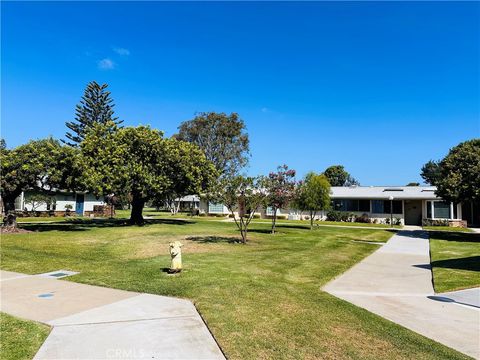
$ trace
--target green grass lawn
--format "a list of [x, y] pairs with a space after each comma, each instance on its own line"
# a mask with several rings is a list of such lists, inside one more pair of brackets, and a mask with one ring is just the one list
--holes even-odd
[[[381, 224], [368, 223], [348, 222], [326, 221], [315, 221], [314, 224], [316, 226], [328, 225], [356, 227], [372, 227], [386, 229], [391, 228], [391, 225]], [[278, 219], [276, 223], [285, 224], [301, 224], [309, 228], [310, 224], [310, 220], [290, 220]], [[264, 223], [271, 223], [271, 219], [254, 219], [255, 222]], [[400, 226], [394, 225], [394, 228], [398, 229], [402, 227]]]
[[457, 227], [441, 226], [424, 226], [423, 228], [424, 230], [435, 231], [441, 231], [460, 232], [472, 232], [472, 230], [468, 228]]
[[480, 286], [480, 234], [473, 233], [451, 232], [430, 232], [430, 243], [431, 261], [434, 280], [435, 292], [443, 292]]
[[[67, 278], [72, 281], [143, 292], [187, 298], [193, 301], [228, 358], [233, 359], [316, 359], [320, 358], [343, 359], [347, 358], [370, 359], [380, 358], [393, 359], [460, 359], [466, 357], [455, 351], [322, 291], [321, 287], [378, 248], [364, 241], [386, 241], [393, 233], [383, 230], [319, 227], [311, 231], [300, 225], [279, 225], [277, 235], [269, 235], [270, 223], [253, 223], [249, 233], [249, 242], [246, 246], [231, 241], [239, 238], [234, 223], [199, 219], [188, 221], [164, 218], [151, 220], [143, 227], [128, 227], [123, 220], [111, 221], [103, 220], [45, 224], [23, 224], [24, 228], [36, 232], [2, 235], [2, 269], [33, 274], [61, 269], [79, 271], [80, 274]], [[177, 239], [184, 243], [184, 272], [171, 277], [161, 270], [169, 266], [168, 243]]]
[[9, 315], [4, 313], [0, 313], [0, 358], [3, 360], [15, 360], [32, 359], [50, 332], [50, 328], [45, 325], [30, 321], [26, 321]]

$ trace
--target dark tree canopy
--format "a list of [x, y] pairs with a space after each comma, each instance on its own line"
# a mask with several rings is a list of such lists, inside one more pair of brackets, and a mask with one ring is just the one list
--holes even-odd
[[420, 186], [420, 183], [416, 182], [411, 182], [406, 185], [406, 186], [410, 187], [415, 186]]
[[439, 177], [434, 181], [437, 188], [437, 195], [448, 201], [457, 203], [462, 202], [480, 201], [480, 139], [474, 139], [459, 144], [451, 149], [448, 154], [439, 164]]
[[427, 184], [434, 185], [434, 187], [439, 179], [440, 179], [441, 175], [440, 162], [438, 161], [431, 160], [424, 164], [421, 170], [421, 176]]
[[224, 113], [207, 112], [198, 114], [193, 120], [182, 122], [178, 129], [179, 133], [174, 136], [178, 139], [189, 142], [194, 144], [204, 151], [206, 158], [214, 164], [220, 175], [229, 176], [236, 174], [243, 167], [248, 163], [249, 145], [249, 140], [244, 122], [235, 112], [228, 115]]
[[81, 161], [86, 187], [97, 196], [112, 194], [116, 196], [131, 196], [132, 209], [130, 221], [135, 224], [143, 223], [142, 213], [144, 205], [148, 200], [165, 197], [169, 194], [201, 193], [208, 184], [210, 178], [217, 175], [212, 163], [207, 161], [203, 152], [194, 145], [181, 141], [163, 138], [163, 132], [144, 126], [122, 128], [112, 132], [113, 122], [105, 125], [97, 124], [90, 130], [81, 145]]
[[331, 186], [343, 186], [360, 185], [358, 181], [354, 178], [346, 171], [342, 165], [334, 165], [327, 168], [324, 172], [324, 174], [327, 178]]
[[115, 117], [113, 109], [114, 105], [113, 100], [110, 96], [110, 92], [107, 90], [108, 84], [99, 85], [96, 81], [91, 81], [87, 86], [81, 99], [80, 103], [76, 105], [75, 120], [70, 122], [66, 122], [66, 126], [72, 131], [66, 133], [67, 141], [61, 140], [65, 143], [71, 146], [78, 146], [84, 139], [86, 131], [96, 123], [105, 124], [108, 122], [114, 122], [117, 126], [124, 122]]
[[1, 151], [1, 160], [2, 176], [0, 182], [0, 191], [6, 212], [14, 210], [14, 201], [24, 190], [36, 190], [42, 192], [48, 192], [56, 188], [70, 189], [74, 187], [79, 175], [78, 169], [76, 166], [76, 159], [78, 155], [77, 149], [65, 146], [61, 146], [59, 142], [51, 138], [35, 140], [10, 150], [3, 148]]

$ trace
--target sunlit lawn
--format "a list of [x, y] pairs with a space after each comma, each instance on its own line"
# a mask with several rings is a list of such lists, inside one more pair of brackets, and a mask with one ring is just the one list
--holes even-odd
[[[36, 232], [20, 234], [2, 235], [2, 269], [33, 274], [61, 269], [80, 271], [69, 280], [129, 290], [182, 297], [193, 300], [227, 357], [233, 359], [275, 359], [362, 358], [447, 359], [464, 358], [461, 354], [321, 291], [322, 286], [377, 249], [377, 245], [365, 241], [386, 241], [393, 233], [383, 230], [319, 227], [311, 231], [300, 225], [279, 225], [277, 235], [269, 234], [270, 223], [254, 223], [249, 233], [250, 240], [247, 246], [231, 242], [239, 237], [232, 222], [204, 220], [199, 218], [189, 221], [167, 218], [150, 220], [148, 225], [141, 227], [126, 226], [123, 220], [78, 221], [73, 223], [25, 224], [21, 226]], [[169, 266], [168, 243], [177, 239], [184, 243], [184, 270], [179, 276], [170, 276], [161, 270]]]
[[476, 287], [480, 286], [480, 234], [455, 232], [430, 232], [430, 239], [431, 262], [434, 279], [434, 284], [436, 292], [443, 292], [466, 288]]
[[459, 227], [439, 226], [427, 226], [423, 227], [424, 230], [437, 231], [441, 231], [460, 232], [472, 232], [472, 230], [468, 228]]
[[30, 321], [26, 321], [9, 315], [4, 313], [0, 313], [0, 358], [3, 360], [15, 360], [32, 359], [35, 354], [50, 332], [50, 328], [45, 325]]

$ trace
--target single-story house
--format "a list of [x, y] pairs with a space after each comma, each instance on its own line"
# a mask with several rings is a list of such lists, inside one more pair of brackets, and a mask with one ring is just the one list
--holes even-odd
[[[351, 186], [349, 187], [331, 187], [332, 210], [351, 213], [357, 216], [366, 216], [373, 221], [380, 223], [385, 223], [389, 221], [391, 216], [404, 225], [421, 225], [427, 221], [435, 221], [440, 220], [455, 226], [460, 226], [465, 224], [474, 225], [480, 224], [480, 204], [469, 203], [457, 204], [446, 202], [435, 194], [436, 187], [431, 186]], [[200, 212], [212, 215], [228, 215], [230, 211], [222, 204], [210, 203], [202, 199], [199, 206]], [[294, 209], [278, 209], [277, 214], [293, 219], [304, 219], [309, 215]], [[273, 216], [272, 208], [259, 208], [258, 212], [263, 219]], [[329, 211], [320, 211], [315, 217], [320, 220], [325, 220]]]
[[198, 210], [200, 206], [200, 197], [197, 195], [188, 195], [175, 200], [179, 202], [179, 211], [191, 211]]
[[436, 188], [432, 186], [402, 186], [390, 187], [368, 186], [351, 186], [349, 187], [331, 187], [332, 209], [334, 210], [350, 212], [358, 216], [366, 214], [369, 218], [384, 222], [392, 215], [406, 225], [421, 225], [423, 220], [427, 219], [436, 220], [447, 220], [454, 223], [462, 221], [462, 205], [446, 202], [436, 196], [435, 192]]
[[94, 206], [102, 206], [106, 205], [102, 198], [97, 198], [92, 194], [81, 192], [75, 192], [77, 193], [69, 192], [59, 191], [52, 195], [53, 199], [52, 203], [48, 204], [44, 202], [40, 202], [34, 205], [29, 199], [31, 192], [25, 191], [15, 201], [15, 211], [22, 211], [52, 212], [56, 215], [63, 215], [68, 212], [81, 216], [89, 216], [94, 214]]

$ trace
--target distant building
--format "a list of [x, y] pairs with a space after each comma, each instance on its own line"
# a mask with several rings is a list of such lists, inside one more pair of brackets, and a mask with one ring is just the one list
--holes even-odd
[[[73, 192], [58, 191], [52, 196], [54, 199], [53, 204], [49, 205], [45, 203], [39, 203], [33, 210], [33, 204], [29, 203], [27, 199], [32, 192], [25, 191], [15, 201], [15, 211], [36, 211], [41, 213], [44, 212], [54, 212], [56, 216], [63, 215], [68, 212], [81, 216], [89, 216], [94, 213], [94, 206], [101, 205], [101, 206], [106, 205], [102, 198], [97, 199], [93, 194], [82, 192], [73, 193]], [[72, 208], [70, 210], [68, 205]]]
[[[349, 187], [331, 187], [332, 210], [351, 213], [355, 216], [366, 216], [373, 222], [384, 223], [388, 222], [392, 213], [393, 217], [405, 225], [420, 225], [427, 220], [434, 221], [441, 220], [452, 225], [462, 225], [465, 221], [470, 225], [480, 225], [480, 204], [469, 203], [457, 204], [446, 202], [435, 194], [436, 187], [429, 186], [351, 186]], [[212, 215], [229, 215], [228, 209], [222, 204], [210, 203], [201, 199], [199, 208], [201, 212]], [[276, 214], [291, 219], [304, 219], [309, 215], [292, 209], [279, 209]], [[261, 217], [266, 219], [274, 215], [272, 209], [267, 207], [258, 210]], [[322, 220], [326, 219], [328, 211], [323, 211], [316, 214], [317, 219]]]

